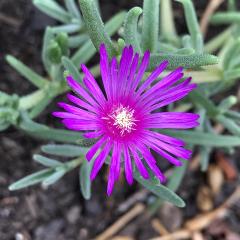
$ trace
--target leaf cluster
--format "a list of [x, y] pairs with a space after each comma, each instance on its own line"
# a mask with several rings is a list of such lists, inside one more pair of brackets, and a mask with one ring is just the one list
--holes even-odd
[[[63, 77], [70, 73], [77, 81], [82, 82], [82, 76], [78, 69], [80, 63], [88, 63], [99, 49], [100, 43], [105, 43], [109, 56], [120, 57], [122, 48], [127, 45], [132, 45], [134, 49], [142, 55], [147, 50], [151, 51], [150, 65], [148, 71], [150, 71], [160, 64], [165, 59], [169, 61], [167, 73], [171, 69], [182, 66], [186, 69], [186, 77], [191, 76], [199, 86], [187, 99], [176, 104], [169, 106], [169, 110], [176, 111], [191, 111], [200, 114], [200, 125], [197, 129], [189, 131], [181, 131], [165, 130], [160, 132], [182, 139], [193, 149], [197, 149], [201, 157], [201, 171], [207, 171], [210, 155], [215, 148], [221, 148], [229, 153], [233, 152], [235, 147], [240, 146], [240, 114], [233, 110], [238, 99], [233, 95], [229, 96], [225, 93], [235, 85], [240, 76], [240, 14], [237, 10], [234, 0], [228, 0], [228, 10], [224, 12], [218, 12], [211, 17], [211, 24], [216, 25], [222, 24], [227, 25], [226, 29], [206, 43], [200, 30], [199, 23], [194, 6], [194, 1], [188, 0], [176, 0], [183, 9], [188, 32], [182, 36], [177, 33], [172, 8], [172, 0], [143, 0], [143, 7], [135, 7], [126, 12], [120, 12], [104, 23], [102, 20], [98, 0], [79, 0], [79, 5], [73, 0], [65, 0], [63, 7], [54, 0], [33, 0], [34, 5], [46, 14], [59, 21], [60, 25], [46, 28], [43, 39], [42, 56], [42, 62], [46, 72], [45, 76], [40, 75], [13, 56], [6, 56], [6, 60], [11, 66], [36, 87], [35, 91], [24, 96], [8, 95], [0, 91], [0, 131], [12, 125], [32, 136], [52, 141], [62, 142], [63, 145], [50, 144], [42, 146], [42, 151], [55, 157], [63, 157], [74, 158], [65, 162], [39, 155], [34, 155], [34, 160], [45, 166], [45, 169], [24, 178], [11, 185], [9, 189], [14, 190], [40, 183], [46, 186], [54, 183], [74, 168], [80, 166], [80, 185], [83, 196], [88, 200], [91, 195], [91, 184], [89, 179], [92, 163], [87, 163], [83, 154], [94, 142], [86, 140], [78, 133], [57, 129], [38, 123], [34, 120], [56, 97], [69, 90]], [[180, 207], [184, 207], [184, 201], [174, 193], [178, 188], [187, 170], [187, 162], [182, 167], [174, 169], [166, 186], [161, 185], [152, 175], [149, 181], [143, 180], [136, 171], [133, 176], [142, 185], [158, 197], [152, 205], [153, 210], [158, 208], [163, 201], [169, 201]], [[214, 128], [217, 123], [223, 125], [226, 130], [223, 134], [216, 133]], [[96, 65], [91, 68], [93, 74], [98, 77], [100, 68]], [[220, 103], [215, 101], [215, 95], [224, 95]], [[118, 39], [111, 37], [118, 32]]]

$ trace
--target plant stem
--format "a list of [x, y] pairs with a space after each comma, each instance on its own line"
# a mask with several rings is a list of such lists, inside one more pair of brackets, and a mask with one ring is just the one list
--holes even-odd
[[68, 171], [70, 171], [77, 167], [84, 161], [83, 157], [79, 157], [77, 158], [72, 160], [66, 163], [65, 165], [68, 169]]
[[[32, 108], [37, 105], [44, 99], [45, 99], [48, 94], [48, 93], [45, 89], [50, 89], [51, 85], [53, 86], [53, 82], [49, 82], [47, 86], [46, 85], [44, 89], [37, 90], [34, 92], [28, 95], [21, 97], [19, 101], [19, 108], [23, 110], [27, 110]], [[57, 92], [53, 94], [53, 98], [54, 97], [67, 91], [68, 89], [67, 85], [65, 83], [64, 86], [59, 87], [59, 85], [56, 85], [53, 87], [56, 91]], [[95, 77], [97, 77], [100, 75], [99, 66], [100, 65], [94, 65], [90, 70]]]
[[45, 96], [45, 93], [43, 89], [39, 89], [41, 90], [38, 90], [28, 95], [21, 97], [19, 101], [19, 108], [25, 110], [29, 109], [33, 107], [39, 103]]

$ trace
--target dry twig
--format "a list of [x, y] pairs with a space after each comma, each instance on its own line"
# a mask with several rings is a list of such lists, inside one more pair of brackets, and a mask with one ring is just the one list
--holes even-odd
[[229, 207], [230, 207], [237, 202], [240, 198], [240, 187], [238, 187], [234, 192], [221, 206], [214, 210], [210, 212], [205, 214], [201, 214], [194, 218], [186, 222], [185, 227], [186, 228], [191, 231], [199, 231], [205, 228], [210, 225], [213, 221], [220, 218], [224, 218], [228, 213]]
[[191, 232], [189, 230], [181, 229], [173, 233], [160, 237], [158, 237], [150, 239], [151, 240], [174, 240], [172, 239], [176, 240], [189, 239], [191, 236]]
[[210, 225], [212, 222], [220, 218], [224, 218], [228, 213], [229, 208], [237, 202], [240, 198], [240, 187], [238, 187], [234, 192], [221, 206], [214, 210], [208, 213], [198, 215], [198, 216], [186, 222], [184, 226], [184, 229], [180, 229], [173, 233], [160, 237], [156, 237], [149, 240], [170, 240], [174, 239], [175, 240], [188, 239], [192, 237], [194, 233], [199, 232]]
[[8, 16], [2, 13], [0, 13], [0, 22], [3, 22], [14, 27], [18, 28], [20, 24], [20, 21], [19, 20]]
[[228, 180], [232, 180], [236, 179], [238, 174], [236, 168], [230, 163], [229, 159], [226, 158], [223, 153], [219, 152], [217, 152], [216, 157], [217, 162], [219, 166], [223, 171], [227, 179]]
[[204, 240], [203, 234], [200, 232], [194, 232], [192, 235], [192, 240]]
[[124, 227], [134, 218], [145, 211], [145, 207], [144, 205], [139, 203], [140, 204], [135, 205], [131, 210], [121, 217], [107, 229], [102, 233], [95, 238], [95, 240], [104, 240], [111, 239], [109, 238], [118, 232]]
[[153, 219], [151, 222], [152, 226], [156, 232], [158, 232], [161, 236], [168, 235], [169, 233], [168, 231], [162, 223], [157, 219]]
[[147, 189], [143, 189], [137, 192], [127, 199], [122, 203], [121, 203], [117, 209], [117, 211], [122, 213], [126, 211], [136, 203], [136, 202], [144, 200], [149, 192]]
[[209, 23], [209, 20], [212, 15], [216, 10], [223, 2], [225, 0], [211, 0], [207, 6], [204, 12], [200, 22], [200, 27], [201, 31], [204, 36], [206, 35]]

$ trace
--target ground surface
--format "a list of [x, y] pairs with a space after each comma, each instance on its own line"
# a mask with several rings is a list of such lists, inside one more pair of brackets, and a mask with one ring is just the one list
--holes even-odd
[[[90, 239], [100, 233], [127, 211], [127, 209], [121, 210], [120, 206], [128, 199], [141, 190], [136, 184], [131, 189], [122, 180], [117, 186], [112, 197], [108, 199], [105, 194], [106, 181], [104, 170], [102, 176], [97, 178], [93, 185], [93, 195], [90, 201], [84, 201], [79, 192], [78, 174], [77, 170], [69, 174], [56, 184], [48, 189], [43, 189], [38, 186], [26, 190], [10, 193], [7, 188], [9, 184], [30, 173], [40, 169], [38, 165], [31, 160], [32, 153], [38, 153], [42, 142], [27, 136], [13, 128], [11, 128], [0, 134], [0, 240], [22, 239], [27, 240], [31, 239], [38, 240], [79, 240]], [[54, 21], [46, 17], [35, 10], [28, 0], [0, 0], [0, 89], [10, 94], [14, 93], [25, 94], [33, 90], [29, 83], [21, 77], [7, 65], [3, 58], [5, 54], [9, 53], [19, 58], [38, 72], [43, 73], [40, 57], [41, 44], [44, 27], [49, 24], [54, 24]], [[180, 210], [174, 207], [165, 206], [162, 210], [158, 210], [155, 216], [172, 232], [183, 224], [186, 220], [195, 216], [201, 212], [201, 203], [196, 204], [196, 197], [201, 187], [206, 184], [206, 175], [196, 170], [188, 173], [178, 193], [187, 201], [187, 208]], [[123, 229], [119, 234], [141, 240], [145, 240], [158, 235], [151, 222], [152, 218], [145, 214], [141, 214]], [[226, 239], [226, 232], [240, 232], [239, 227], [240, 213], [239, 206], [235, 206], [230, 212], [230, 217], [219, 223], [218, 227], [214, 226], [207, 228], [204, 233], [205, 239]], [[136, 4], [140, 5], [141, 1], [106, 1], [102, 1], [103, 16], [105, 20], [111, 15], [121, 9], [128, 9]], [[214, 199], [213, 204], [217, 205], [225, 200], [233, 191], [237, 184], [236, 178], [225, 180], [221, 190]], [[179, 31], [185, 31], [184, 22], [181, 17], [182, 12], [177, 12]], [[141, 191], [139, 196], [144, 196], [141, 202], [146, 203], [152, 200], [152, 196]], [[49, 117], [48, 110], [38, 118], [43, 122], [52, 121]], [[206, 5], [206, 1], [196, 1], [198, 4], [199, 14]], [[236, 161], [239, 157], [239, 153], [230, 158], [232, 165], [237, 167]], [[233, 239], [240, 239], [238, 235], [234, 235]], [[217, 159], [213, 156], [212, 163]]]

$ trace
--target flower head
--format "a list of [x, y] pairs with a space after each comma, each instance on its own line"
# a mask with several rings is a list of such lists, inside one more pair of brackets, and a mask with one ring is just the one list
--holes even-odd
[[191, 113], [169, 112], [158, 111], [163, 107], [183, 98], [191, 91], [196, 88], [196, 84], [190, 83], [191, 77], [179, 82], [183, 77], [183, 68], [179, 67], [174, 71], [157, 81], [161, 73], [166, 69], [168, 62], [164, 61], [149, 75], [145, 78], [145, 73], [149, 63], [150, 55], [149, 51], [146, 51], [140, 63], [140, 58], [138, 53], [134, 54], [132, 46], [123, 48], [122, 56], [119, 65], [115, 56], [110, 62], [104, 45], [100, 45], [100, 66], [103, 88], [97, 82], [86, 66], [82, 64], [81, 67], [84, 74], [83, 84], [79, 84], [71, 75], [67, 77], [68, 84], [77, 96], [70, 94], [66, 95], [72, 104], [62, 103], [58, 105], [66, 111], [62, 112], [54, 112], [53, 115], [63, 119], [63, 123], [67, 128], [77, 131], [83, 131], [86, 138], [96, 138], [96, 142], [86, 154], [87, 161], [91, 161], [96, 155], [90, 178], [94, 179], [104, 163], [107, 157], [111, 155], [107, 192], [108, 196], [112, 193], [113, 187], [120, 174], [121, 162], [124, 166], [126, 179], [129, 184], [133, 184], [133, 166], [134, 164], [144, 179], [149, 178], [149, 168], [161, 182], [165, 182], [165, 177], [158, 167], [155, 159], [150, 150], [154, 151], [159, 154], [173, 164], [177, 166], [181, 165], [179, 158], [186, 159], [190, 159], [191, 151], [184, 148], [184, 141], [160, 133], [155, 130], [164, 128], [185, 129], [192, 128], [197, 126], [198, 115]]

